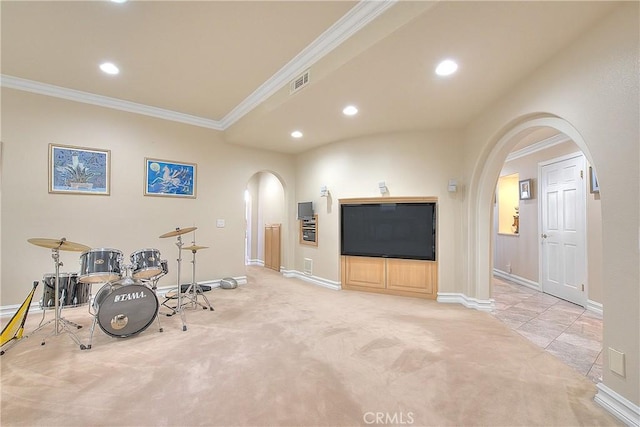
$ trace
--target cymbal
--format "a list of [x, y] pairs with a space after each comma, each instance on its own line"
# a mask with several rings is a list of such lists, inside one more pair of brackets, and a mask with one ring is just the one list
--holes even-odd
[[91, 248], [85, 245], [68, 241], [64, 238], [60, 239], [36, 238], [32, 238], [27, 240], [28, 242], [33, 244], [39, 246], [51, 249], [56, 249], [68, 251], [75, 251], [82, 252], [90, 250]]
[[184, 234], [188, 233], [197, 229], [197, 227], [189, 227], [183, 229], [177, 228], [173, 231], [168, 232], [158, 237], [162, 238], [173, 237]]
[[209, 247], [194, 245], [187, 247], [183, 247], [182, 250], [187, 250], [194, 251], [194, 252], [199, 250], [208, 248]]

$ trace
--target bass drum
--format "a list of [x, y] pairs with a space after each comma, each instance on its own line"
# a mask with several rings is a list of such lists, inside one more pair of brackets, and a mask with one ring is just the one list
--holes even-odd
[[97, 293], [93, 303], [98, 323], [101, 329], [107, 334], [114, 337], [123, 338], [137, 334], [143, 331], [153, 322], [157, 315], [159, 306], [158, 300], [154, 292], [147, 287], [136, 282], [132, 284], [127, 284], [122, 281], [104, 285]]

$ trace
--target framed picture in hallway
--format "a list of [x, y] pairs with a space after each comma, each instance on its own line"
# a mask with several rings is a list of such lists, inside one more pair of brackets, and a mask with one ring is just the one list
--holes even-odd
[[167, 160], [145, 158], [145, 181], [144, 196], [151, 196], [178, 197], [187, 198], [196, 198], [197, 165], [193, 163], [178, 162]]
[[110, 195], [110, 150], [104, 150], [53, 144], [49, 144], [49, 162], [48, 175], [49, 193], [83, 194], [96, 195]]
[[593, 193], [599, 193], [599, 185], [598, 181], [597, 176], [592, 166], [589, 167], [590, 181], [590, 192]]
[[528, 180], [523, 180], [519, 181], [519, 199], [522, 200], [527, 200], [532, 198], [532, 180], [530, 179], [526, 179]]

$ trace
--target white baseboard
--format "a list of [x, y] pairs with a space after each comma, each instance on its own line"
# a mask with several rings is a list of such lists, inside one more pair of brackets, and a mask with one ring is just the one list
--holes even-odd
[[[18, 304], [16, 305], [12, 305], [0, 306], [0, 317], [13, 316], [22, 304]], [[164, 297], [167, 292], [178, 289], [176, 285], [170, 286], [160, 287], [156, 289], [156, 294], [160, 297]], [[220, 287], [220, 281], [223, 279], [217, 279], [213, 280], [209, 280], [197, 282], [200, 285], [205, 285], [210, 286], [213, 288]], [[38, 301], [32, 302], [29, 309], [29, 314], [37, 313], [42, 311], [39, 300]], [[238, 276], [234, 278], [239, 285], [247, 284], [247, 276]], [[92, 295], [88, 304], [91, 304], [95, 295]], [[34, 300], [36, 299], [34, 295]]]
[[307, 275], [302, 272], [294, 270], [287, 270], [281, 269], [283, 276], [287, 278], [296, 278], [321, 286], [334, 290], [341, 290], [341, 282], [337, 282], [315, 276], [311, 275]]
[[638, 406], [600, 382], [596, 387], [598, 390], [593, 400], [600, 405], [617, 418], [629, 426], [637, 427], [640, 426], [640, 406]]
[[[8, 305], [0, 307], [0, 317], [13, 316], [17, 311], [20, 308], [21, 304], [14, 305]], [[29, 309], [29, 313], [41, 311], [40, 303], [36, 301], [37, 302], [32, 302]]]
[[495, 299], [482, 300], [474, 298], [468, 297], [461, 293], [442, 293], [438, 292], [437, 302], [442, 303], [456, 303], [461, 304], [468, 308], [472, 308], [480, 311], [484, 311], [489, 312], [495, 309]]
[[587, 305], [586, 309], [589, 311], [596, 313], [600, 315], [603, 315], [603, 306], [602, 304], [592, 300], [587, 300]]
[[493, 274], [498, 277], [518, 284], [532, 289], [541, 292], [541, 288], [540, 284], [529, 279], [524, 278], [517, 275], [513, 274], [494, 268], [493, 270]]
[[250, 259], [246, 261], [246, 265], [253, 265], [260, 266], [264, 267], [264, 261], [259, 259]]

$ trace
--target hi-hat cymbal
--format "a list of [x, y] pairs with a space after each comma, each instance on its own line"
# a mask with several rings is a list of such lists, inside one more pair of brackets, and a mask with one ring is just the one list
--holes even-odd
[[199, 250], [208, 248], [209, 247], [194, 245], [187, 247], [183, 247], [182, 250], [189, 250], [194, 252]]
[[36, 238], [32, 238], [27, 240], [28, 242], [33, 244], [39, 246], [51, 249], [56, 249], [68, 251], [75, 251], [82, 252], [90, 250], [91, 248], [85, 245], [78, 243], [68, 241], [64, 238], [60, 239]]
[[197, 227], [189, 227], [183, 229], [177, 228], [173, 231], [168, 232], [158, 237], [162, 238], [173, 237], [187, 233], [188, 233], [197, 229]]

